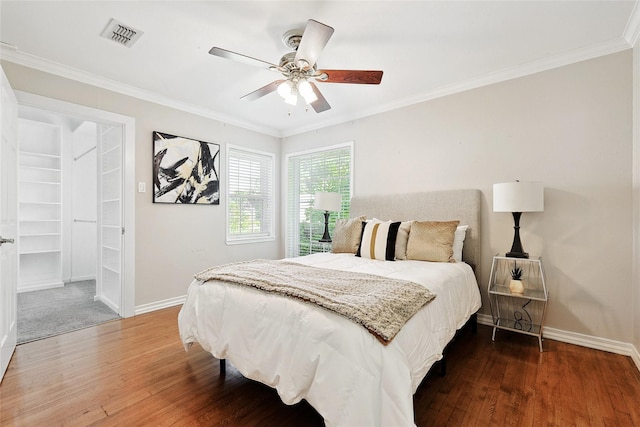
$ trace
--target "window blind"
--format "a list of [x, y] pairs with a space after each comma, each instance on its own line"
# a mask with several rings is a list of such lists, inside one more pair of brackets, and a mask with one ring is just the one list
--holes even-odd
[[227, 197], [227, 243], [234, 243], [253, 242], [263, 240], [270, 240], [274, 238], [273, 214], [274, 209], [273, 192], [273, 181], [274, 155], [232, 146], [228, 146], [227, 155]]
[[323, 149], [300, 153], [293, 153], [287, 156], [287, 210], [286, 257], [300, 256], [328, 250], [326, 245], [318, 241], [322, 236], [324, 228], [324, 212], [314, 209], [314, 196], [317, 191], [336, 192], [342, 195], [342, 204], [340, 212], [332, 212], [330, 216], [329, 229], [332, 236], [336, 218], [349, 218], [349, 203], [351, 196], [352, 166], [352, 158], [353, 144], [349, 143]]

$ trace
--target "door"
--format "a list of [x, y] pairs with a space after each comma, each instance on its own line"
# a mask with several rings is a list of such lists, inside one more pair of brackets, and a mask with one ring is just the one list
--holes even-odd
[[16, 346], [17, 336], [17, 269], [16, 246], [13, 242], [17, 234], [17, 128], [18, 104], [14, 93], [2, 68], [0, 66], [0, 136], [0, 281], [0, 382], [3, 377]]

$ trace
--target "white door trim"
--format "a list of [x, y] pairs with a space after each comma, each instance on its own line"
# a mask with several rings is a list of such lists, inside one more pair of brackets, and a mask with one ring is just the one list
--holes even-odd
[[122, 293], [121, 298], [120, 317], [132, 317], [135, 313], [135, 166], [135, 118], [55, 99], [20, 91], [15, 91], [19, 104], [25, 106], [33, 107], [57, 113], [75, 116], [86, 120], [115, 125], [122, 125], [124, 129], [123, 151], [124, 155], [123, 163], [124, 171], [123, 202], [124, 216], [123, 225], [125, 232], [123, 238]]

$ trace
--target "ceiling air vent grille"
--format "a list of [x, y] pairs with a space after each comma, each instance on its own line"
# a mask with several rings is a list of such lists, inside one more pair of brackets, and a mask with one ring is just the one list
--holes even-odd
[[126, 47], [130, 47], [142, 36], [143, 32], [122, 23], [114, 19], [111, 19], [104, 31], [100, 35]]

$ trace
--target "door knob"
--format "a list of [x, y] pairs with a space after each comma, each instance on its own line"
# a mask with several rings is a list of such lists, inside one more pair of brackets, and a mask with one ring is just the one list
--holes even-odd
[[7, 239], [0, 237], [0, 245], [7, 243], [11, 243], [12, 244], [14, 243], [14, 239]]

